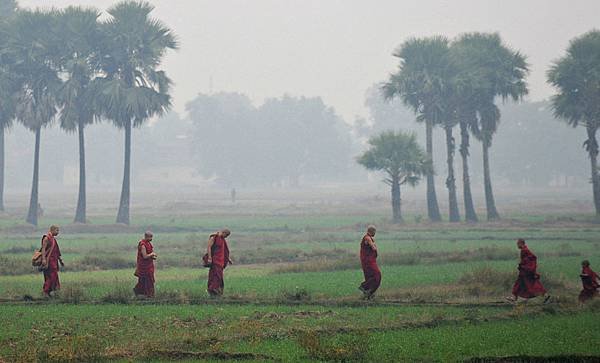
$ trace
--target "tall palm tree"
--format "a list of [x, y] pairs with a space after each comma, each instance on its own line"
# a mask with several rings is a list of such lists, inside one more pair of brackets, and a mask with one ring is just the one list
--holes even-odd
[[61, 108], [60, 121], [61, 127], [68, 132], [77, 132], [79, 145], [79, 188], [78, 199], [74, 222], [79, 223], [86, 223], [86, 177], [84, 128], [95, 121], [97, 113], [95, 106], [95, 99], [97, 91], [95, 85], [95, 79], [99, 73], [94, 61], [97, 57], [97, 46], [100, 34], [97, 20], [100, 14], [97, 10], [78, 7], [68, 7], [60, 12], [59, 24], [62, 43], [60, 50], [60, 66], [64, 81], [59, 93], [59, 100]]
[[463, 198], [465, 213], [465, 219], [469, 222], [477, 222], [478, 218], [474, 206], [471, 187], [468, 159], [470, 155], [470, 136], [473, 131], [477, 129], [478, 122], [476, 105], [478, 95], [475, 89], [477, 85], [474, 75], [465, 65], [468, 61], [465, 57], [470, 57], [470, 48], [466, 46], [460, 40], [452, 43], [450, 49], [450, 58], [454, 65], [456, 73], [453, 82], [454, 88], [453, 97], [455, 108], [455, 115], [459, 124], [461, 140], [459, 150], [461, 156], [462, 164]]
[[29, 209], [26, 221], [34, 225], [38, 223], [38, 196], [40, 144], [41, 129], [52, 122], [57, 112], [57, 104], [56, 95], [61, 83], [56, 67], [57, 59], [56, 54], [60, 37], [56, 33], [57, 15], [56, 11], [25, 11], [18, 12], [11, 24], [10, 52], [16, 61], [11, 69], [20, 77], [21, 86], [17, 96], [16, 117], [25, 127], [35, 133], [35, 144], [32, 188]]
[[384, 182], [391, 187], [393, 222], [398, 223], [402, 222], [401, 205], [401, 186], [405, 184], [414, 186], [420, 181], [421, 177], [430, 171], [431, 165], [422, 148], [417, 142], [414, 134], [408, 134], [400, 132], [387, 131], [373, 137], [369, 141], [370, 148], [363, 154], [357, 158], [357, 162], [369, 170], [375, 170], [382, 171], [387, 174]]
[[161, 22], [150, 17], [154, 7], [146, 2], [126, 1], [117, 4], [108, 10], [110, 18], [101, 25], [103, 44], [100, 60], [102, 70], [105, 76], [99, 80], [101, 92], [99, 103], [103, 115], [118, 127], [124, 129], [125, 139], [124, 171], [121, 196], [116, 222], [126, 224], [130, 223], [130, 202], [131, 138], [132, 128], [141, 125], [150, 118], [164, 113], [171, 105], [169, 90], [171, 82], [164, 71], [157, 70], [167, 50], [177, 48], [177, 41], [171, 30]]
[[[452, 90], [452, 66], [448, 58], [449, 49], [448, 40], [444, 37], [438, 36], [429, 38], [411, 39], [403, 43], [393, 55], [400, 59], [399, 69], [396, 73], [391, 75], [383, 87], [384, 96], [388, 99], [398, 96], [402, 99], [403, 103], [412, 108], [417, 115], [417, 120], [425, 123], [426, 129], [426, 152], [433, 166], [433, 127], [448, 122], [450, 111], [449, 102]], [[432, 168], [427, 176], [427, 192], [428, 216], [431, 221], [441, 221], [435, 188], [434, 172]], [[450, 217], [453, 221], [459, 219], [455, 195], [455, 187], [452, 191], [453, 176], [449, 175], [448, 181], [450, 200]], [[448, 152], [453, 145], [448, 144]], [[450, 163], [452, 158], [448, 157]]]
[[[478, 218], [474, 206], [471, 187], [469, 169], [469, 164], [468, 159], [470, 155], [469, 149], [470, 145], [470, 134], [477, 123], [476, 113], [469, 105], [465, 105], [465, 110], [459, 106], [457, 110], [457, 117], [459, 117], [459, 122], [461, 138], [461, 141], [459, 149], [461, 155], [462, 163], [463, 196], [463, 200], [465, 211], [465, 220], [469, 222], [477, 222]], [[457, 92], [461, 93], [458, 89]]]
[[[489, 157], [489, 151], [500, 120], [500, 112], [495, 103], [497, 98], [504, 100], [511, 99], [515, 101], [521, 100], [528, 92], [525, 79], [529, 69], [525, 57], [519, 52], [515, 51], [504, 45], [498, 33], [469, 33], [461, 36], [452, 46], [460, 48], [464, 55], [459, 63], [463, 71], [461, 75], [462, 81], [468, 83], [472, 98], [465, 103], [470, 107], [474, 107], [477, 113], [477, 123], [472, 126], [474, 136], [481, 141], [483, 152], [484, 186], [488, 221], [500, 218], [496, 206], [492, 188]], [[474, 121], [471, 114], [470, 121]]]
[[583, 143], [590, 158], [591, 176], [593, 191], [593, 196], [596, 215], [600, 215], [600, 179], [598, 173], [597, 159], [599, 151], [598, 142], [596, 136], [600, 123], [600, 31], [594, 30], [572, 39], [564, 57], [556, 61], [548, 72], [548, 81], [559, 91], [551, 100], [556, 117], [563, 119], [573, 127], [581, 126], [585, 128], [587, 133], [587, 140]]
[[[4, 211], [4, 188], [5, 156], [5, 131], [11, 127], [15, 115], [16, 99], [19, 84], [16, 75], [10, 69], [8, 65], [12, 63], [9, 59], [9, 56], [5, 50], [0, 53], [0, 211]], [[7, 50], [9, 46], [10, 28], [10, 21], [16, 12], [17, 4], [15, 0], [0, 0], [0, 49]]]

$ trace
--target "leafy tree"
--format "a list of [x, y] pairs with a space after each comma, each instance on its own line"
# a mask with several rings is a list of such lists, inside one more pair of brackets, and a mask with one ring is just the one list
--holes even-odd
[[[8, 65], [11, 63], [5, 52], [1, 52], [0, 55], [0, 211], [4, 211], [5, 159], [5, 133], [11, 126], [15, 116], [16, 98], [18, 87], [19, 87], [18, 78], [10, 69]], [[13, 17], [17, 8], [17, 3], [13, 0], [0, 0], [0, 49], [6, 50], [9, 45], [10, 27], [10, 21]]]
[[193, 125], [193, 148], [198, 170], [206, 177], [214, 177], [218, 183], [229, 187], [262, 184], [282, 184], [297, 186], [303, 180], [347, 177], [349, 169], [353, 162], [351, 157], [353, 144], [350, 138], [350, 131], [341, 118], [337, 116], [332, 108], [326, 106], [320, 98], [293, 97], [287, 96], [267, 100], [262, 106], [256, 108], [246, 96], [238, 93], [219, 93], [212, 95], [200, 94], [186, 106]]
[[413, 186], [417, 185], [423, 175], [427, 175], [431, 170], [431, 165], [429, 160], [423, 150], [417, 142], [414, 134], [408, 134], [400, 132], [387, 131], [373, 137], [368, 142], [370, 146], [366, 152], [357, 158], [357, 162], [369, 170], [383, 171], [386, 175], [384, 182], [391, 186], [393, 220], [396, 224], [402, 221], [401, 208], [401, 186], [405, 184]]
[[593, 191], [593, 197], [596, 215], [600, 215], [600, 183], [597, 160], [599, 149], [596, 136], [600, 123], [600, 31], [594, 30], [571, 40], [565, 56], [555, 62], [548, 73], [548, 80], [559, 92], [551, 99], [555, 116], [564, 120], [572, 127], [583, 126], [587, 134], [587, 140], [583, 143], [590, 158], [591, 176]]
[[459, 82], [461, 86], [463, 111], [461, 116], [472, 129], [474, 136], [481, 141], [483, 152], [484, 185], [488, 220], [494, 220], [499, 218], [494, 199], [490, 172], [489, 153], [494, 135], [497, 131], [500, 120], [500, 111], [495, 103], [498, 96], [503, 100], [511, 99], [515, 101], [521, 100], [528, 92], [525, 78], [528, 72], [528, 66], [525, 58], [522, 54], [507, 47], [497, 33], [469, 33], [463, 35], [453, 43], [452, 48], [460, 61], [455, 63], [459, 69]]
[[99, 59], [101, 68], [105, 76], [99, 79], [100, 96], [98, 98], [98, 104], [102, 115], [113, 122], [119, 128], [123, 129], [125, 134], [124, 168], [122, 190], [116, 222], [126, 224], [130, 223], [130, 184], [131, 162], [131, 139], [132, 127], [138, 127], [152, 117], [163, 114], [171, 105], [171, 98], [169, 92], [171, 82], [165, 72], [157, 69], [165, 53], [170, 49], [177, 49], [177, 41], [171, 30], [160, 21], [149, 16], [155, 7], [146, 2], [124, 1], [107, 10], [110, 18], [101, 24], [103, 42]]
[[62, 40], [62, 45], [59, 49], [60, 55], [59, 65], [65, 81], [59, 91], [58, 98], [61, 106], [60, 121], [61, 127], [68, 132], [77, 132], [79, 145], [79, 188], [78, 199], [74, 222], [79, 223], [86, 223], [86, 167], [84, 130], [86, 125], [93, 123], [98, 113], [95, 107], [96, 103], [97, 89], [95, 82], [98, 71], [94, 59], [97, 55], [97, 45], [100, 40], [99, 25], [97, 21], [100, 14], [97, 10], [78, 7], [68, 7], [60, 12], [58, 25]]
[[26, 221], [34, 225], [38, 223], [38, 196], [39, 174], [40, 142], [41, 129], [52, 122], [57, 112], [57, 93], [61, 83], [56, 67], [58, 43], [60, 38], [56, 33], [57, 27], [57, 13], [53, 11], [24, 11], [19, 12], [11, 23], [11, 33], [9, 51], [15, 62], [11, 68], [20, 79], [20, 88], [17, 95], [16, 118], [27, 128], [35, 133], [35, 145], [32, 187], [29, 210]]
[[[385, 98], [390, 99], [397, 96], [417, 114], [417, 120], [425, 122], [426, 130], [426, 145], [427, 155], [433, 164], [433, 127], [448, 121], [450, 110], [449, 102], [452, 90], [452, 76], [453, 70], [448, 58], [449, 48], [448, 41], [445, 37], [438, 36], [429, 38], [411, 39], [402, 44], [394, 54], [400, 61], [399, 69], [396, 73], [391, 75], [383, 87]], [[434, 172], [432, 168], [427, 176], [427, 192], [428, 214], [430, 221], [441, 221], [435, 188]], [[455, 194], [452, 190], [453, 179], [449, 173], [450, 213], [451, 220], [456, 220], [458, 216]]]

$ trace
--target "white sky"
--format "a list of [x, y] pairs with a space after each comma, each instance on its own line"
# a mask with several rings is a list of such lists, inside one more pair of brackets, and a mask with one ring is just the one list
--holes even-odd
[[[551, 96], [552, 90], [545, 82], [545, 72], [550, 63], [562, 54], [570, 39], [600, 25], [600, 0], [374, 0], [151, 0], [156, 7], [154, 15], [174, 29], [181, 42], [181, 50], [167, 56], [163, 67], [175, 82], [174, 96], [175, 110], [182, 113], [186, 104], [199, 92], [209, 92], [212, 77], [213, 91], [235, 91], [246, 93], [259, 105], [266, 97], [276, 97], [286, 93], [293, 95], [320, 96], [350, 123], [356, 115], [365, 115], [364, 92], [374, 83], [384, 80], [397, 67], [391, 52], [408, 37], [441, 34], [451, 37], [470, 31], [499, 31], [506, 43], [526, 54], [533, 70], [529, 78], [531, 100], [538, 100]], [[116, 2], [111, 0], [21, 0], [20, 5], [26, 7], [44, 6], [89, 5], [104, 9]]]

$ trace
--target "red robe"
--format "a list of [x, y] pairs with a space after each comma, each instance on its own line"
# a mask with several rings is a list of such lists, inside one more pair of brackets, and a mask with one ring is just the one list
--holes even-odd
[[[52, 249], [52, 252], [47, 258], [47, 269], [43, 271], [44, 277], [43, 294], [48, 295], [51, 291], [55, 291], [60, 289], [60, 284], [58, 272], [59, 272], [59, 259], [61, 255], [60, 249], [56, 240], [54, 236], [50, 235], [45, 236], [48, 240], [48, 244], [46, 249], [43, 253], [48, 254]], [[54, 249], [51, 248], [54, 244]]]
[[368, 243], [369, 239], [373, 239], [369, 235], [365, 235], [361, 242], [360, 259], [365, 281], [364, 280], [359, 287], [370, 295], [373, 295], [380, 285], [381, 281], [381, 273], [376, 261], [377, 257], [377, 251], [373, 250]]
[[142, 253], [142, 248], [145, 248], [147, 254], [153, 253], [153, 246], [150, 241], [145, 240], [141, 240], [138, 245], [137, 261], [136, 270], [134, 275], [138, 277], [138, 282], [134, 289], [134, 293], [137, 295], [144, 295], [148, 297], [154, 297], [154, 285], [155, 281], [154, 276], [154, 260], [150, 258], [144, 260]]
[[225, 238], [216, 234], [209, 236], [214, 238], [214, 242], [211, 249], [212, 262], [209, 270], [208, 279], [208, 286], [207, 291], [212, 295], [222, 295], [224, 288], [224, 276], [223, 272], [229, 262], [229, 249]]
[[582, 285], [583, 283], [583, 289], [580, 293], [579, 297], [579, 301], [584, 302], [587, 300], [591, 299], [598, 295], [598, 290], [597, 290], [600, 286], [598, 282], [598, 278], [599, 278], [598, 274], [593, 271], [588, 265], [587, 267], [583, 267], [581, 275]]
[[521, 260], [518, 267], [519, 275], [513, 287], [512, 292], [514, 296], [525, 298], [531, 298], [545, 294], [546, 290], [540, 282], [540, 275], [536, 272], [537, 266], [537, 257], [529, 250], [527, 246], [524, 246], [521, 250], [520, 254]]

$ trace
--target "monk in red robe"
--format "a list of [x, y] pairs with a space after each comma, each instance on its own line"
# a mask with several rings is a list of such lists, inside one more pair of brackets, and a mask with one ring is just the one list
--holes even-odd
[[61, 257], [61, 253], [56, 238], [59, 234], [59, 227], [54, 225], [50, 227], [50, 228], [48, 233], [42, 237], [42, 264], [41, 269], [43, 270], [44, 278], [43, 293], [46, 297], [50, 297], [51, 293], [60, 289], [60, 284], [58, 272], [59, 272], [59, 264], [64, 267], [64, 264]]
[[363, 297], [366, 299], [371, 299], [376, 291], [379, 287], [381, 282], [381, 273], [376, 260], [378, 255], [377, 248], [374, 238], [377, 229], [373, 226], [369, 226], [366, 233], [361, 242], [360, 257], [361, 264], [364, 276], [364, 280], [359, 287], [359, 290], [363, 292]]
[[539, 296], [545, 296], [544, 303], [548, 302], [550, 298], [550, 295], [546, 295], [546, 290], [540, 282], [540, 276], [537, 272], [537, 257], [531, 252], [523, 239], [517, 239], [517, 246], [520, 251], [520, 262], [518, 266], [519, 275], [513, 287], [512, 291], [513, 297], [508, 298], [509, 301], [516, 303], [519, 297], [526, 299], [533, 298]]
[[150, 232], [146, 232], [143, 239], [138, 243], [137, 258], [136, 270], [134, 274], [138, 278], [138, 282], [133, 290], [136, 296], [142, 296], [150, 298], [154, 296], [155, 291], [154, 286], [155, 281], [154, 276], [154, 261], [157, 257], [157, 255], [153, 250], [152, 240], [154, 235]]
[[224, 289], [224, 276], [223, 272], [227, 265], [232, 263], [229, 254], [229, 250], [226, 239], [232, 233], [227, 228], [210, 235], [208, 242], [206, 263], [210, 266], [208, 277], [208, 285], [207, 290], [211, 297], [217, 297], [222, 296]]
[[580, 276], [583, 284], [583, 289], [580, 293], [579, 297], [579, 301], [583, 303], [588, 300], [593, 298], [598, 295], [598, 290], [600, 287], [598, 280], [599, 278], [598, 274], [591, 269], [589, 261], [585, 260], [582, 263], [582, 272]]

